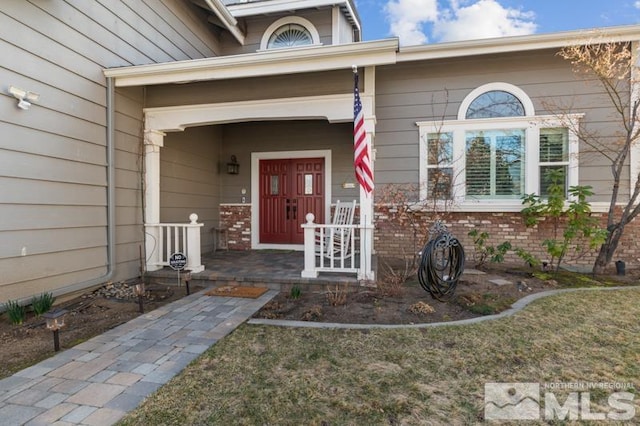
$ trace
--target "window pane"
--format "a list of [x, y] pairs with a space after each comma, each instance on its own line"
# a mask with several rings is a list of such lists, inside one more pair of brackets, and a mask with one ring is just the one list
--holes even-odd
[[428, 197], [431, 199], [451, 199], [451, 191], [453, 171], [452, 168], [432, 168], [428, 170]]
[[481, 198], [511, 199], [520, 197], [524, 192], [524, 130], [497, 130], [477, 132], [468, 132], [466, 138], [466, 168], [465, 173], [466, 195]]
[[287, 24], [277, 29], [271, 36], [268, 43], [268, 48], [277, 48], [301, 46], [313, 44], [312, 37], [306, 28], [300, 25], [294, 24]]
[[518, 98], [512, 94], [504, 91], [490, 91], [482, 94], [472, 101], [466, 112], [466, 119], [506, 117], [516, 117], [525, 115], [524, 107]]
[[490, 138], [480, 137], [467, 137], [466, 176], [466, 191], [467, 195], [478, 196], [487, 196], [491, 195], [491, 177], [490, 173], [491, 165], [491, 153]]
[[568, 161], [568, 134], [567, 129], [557, 128], [542, 128], [540, 131], [540, 162], [561, 162]]
[[304, 190], [304, 194], [307, 195], [311, 195], [314, 193], [313, 190], [313, 174], [305, 174], [304, 177], [304, 183], [305, 181]]
[[271, 175], [270, 178], [270, 195], [279, 195], [279, 176], [277, 175]]
[[496, 190], [495, 195], [521, 195], [524, 181], [522, 174], [523, 166], [522, 158], [523, 152], [522, 137], [519, 135], [512, 135], [508, 136], [496, 136]]
[[539, 192], [541, 197], [545, 198], [549, 196], [550, 192], [550, 186], [552, 183], [552, 179], [554, 175], [558, 177], [555, 183], [560, 186], [559, 190], [561, 190], [566, 199], [568, 195], [567, 190], [567, 181], [568, 171], [567, 166], [562, 165], [560, 166], [540, 166], [540, 185]]
[[428, 158], [426, 162], [430, 165], [438, 165], [443, 166], [452, 164], [453, 150], [453, 139], [451, 133], [430, 133], [427, 137]]

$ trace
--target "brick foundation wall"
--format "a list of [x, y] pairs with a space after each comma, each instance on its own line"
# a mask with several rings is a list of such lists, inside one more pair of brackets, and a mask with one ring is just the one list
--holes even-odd
[[[467, 235], [474, 228], [489, 233], [489, 238], [485, 245], [496, 246], [505, 241], [509, 241], [514, 248], [521, 248], [544, 260], [548, 257], [541, 242], [553, 236], [553, 224], [543, 222], [533, 228], [525, 228], [520, 212], [500, 213], [475, 213], [461, 212], [459, 213], [448, 213], [445, 222], [450, 231], [462, 242], [468, 261], [473, 262], [474, 245], [471, 237]], [[374, 217], [375, 230], [374, 245], [376, 253], [380, 256], [401, 257], [410, 256], [414, 249], [412, 224], [392, 207], [376, 205]], [[621, 240], [613, 260], [624, 260], [628, 269], [640, 269], [640, 221], [636, 220], [625, 228], [625, 235]], [[419, 252], [428, 238], [428, 229], [432, 226], [434, 218], [429, 212], [415, 212], [416, 244]], [[564, 263], [570, 265], [592, 266], [597, 254], [597, 249], [591, 250], [586, 245], [582, 255], [576, 255], [573, 251], [566, 256]], [[523, 261], [510, 251], [505, 260], [511, 262], [521, 263]], [[606, 215], [602, 213], [594, 213], [604, 224]], [[609, 267], [615, 270], [613, 262]]]
[[228, 234], [228, 248], [231, 250], [251, 250], [251, 204], [222, 204], [220, 207], [220, 222], [221, 226], [226, 227]]

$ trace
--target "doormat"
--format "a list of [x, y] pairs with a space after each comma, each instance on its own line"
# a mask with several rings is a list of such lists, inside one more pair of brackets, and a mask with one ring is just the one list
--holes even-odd
[[268, 288], [260, 287], [227, 286], [224, 286], [212, 289], [205, 293], [206, 295], [211, 296], [233, 297], [252, 298], [258, 298], [268, 290]]

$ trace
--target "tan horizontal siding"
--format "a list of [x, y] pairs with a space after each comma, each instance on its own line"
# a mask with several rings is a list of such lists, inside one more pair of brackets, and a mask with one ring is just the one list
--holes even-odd
[[[105, 148], [102, 144], [96, 143], [92, 143], [60, 135], [53, 134], [45, 131], [17, 125], [15, 123], [5, 122], [0, 119], [0, 132], [3, 136], [0, 139], [0, 148], [9, 151], [20, 151], [24, 154], [28, 154], [51, 158], [74, 161], [91, 164], [102, 165], [106, 164], [104, 154]], [[7, 107], [15, 108], [14, 104]], [[0, 97], [0, 105], [3, 103]]]
[[[267, 16], [249, 17], [242, 19], [246, 29], [245, 43], [242, 47], [235, 39], [226, 35], [223, 40], [223, 49], [224, 55], [235, 55], [240, 54], [253, 53], [259, 50], [262, 38], [269, 26], [276, 21], [280, 19], [284, 15]], [[331, 27], [332, 19], [331, 8], [322, 8], [322, 9], [310, 11], [297, 11], [295, 15], [306, 19], [312, 23], [318, 32], [321, 44], [330, 45], [332, 42], [332, 31]]]
[[[21, 281], [29, 281], [72, 272], [76, 270], [89, 269], [101, 266], [106, 263], [106, 252], [105, 247], [95, 247], [93, 248], [72, 250], [6, 259], [0, 259], [0, 271], [2, 271], [0, 278], [0, 289], [6, 284]], [[12, 263], [16, 265], [14, 268], [9, 267]]]
[[[0, 207], [0, 215], [3, 219], [0, 223], [0, 231], [11, 230], [18, 230], [37, 229], [46, 230], [54, 228], [77, 228], [97, 226], [106, 226], [106, 211], [104, 207], [92, 206], [66, 206], [44, 205], [12, 205], [2, 204]], [[47, 235], [46, 239], [55, 246], [55, 241], [51, 240]]]
[[[2, 231], [1, 236], [3, 243], [0, 247], [0, 259], [23, 256], [23, 248], [24, 250], [24, 256], [28, 256], [53, 253], [48, 241], [42, 239], [41, 232], [34, 230], [23, 230], [21, 231]], [[54, 229], [48, 230], [49, 237], [57, 241], [55, 252], [60, 252], [105, 246], [106, 242], [106, 236], [102, 227], [84, 227], [81, 232], [74, 228]]]
[[55, 182], [43, 180], [29, 180], [12, 177], [4, 177], [0, 176], [0, 204], [23, 204], [52, 205], [83, 205], [104, 206], [106, 197], [106, 190], [104, 186], [99, 186], [84, 184], [73, 184], [61, 182]]
[[0, 175], [8, 177], [55, 181], [59, 182], [80, 183], [91, 185], [106, 185], [106, 177], [102, 166], [65, 160], [48, 158], [31, 154], [27, 154], [13, 151], [0, 150]]
[[[71, 272], [64, 272], [57, 274], [52, 271], [42, 278], [31, 279], [9, 283], [0, 284], [0, 294], [4, 300], [11, 300], [40, 294], [46, 292], [52, 292], [67, 287], [71, 284], [85, 281], [106, 274], [106, 265], [102, 265], [95, 267], [85, 267], [87, 265], [77, 264], [78, 269]], [[41, 261], [32, 257], [26, 257], [24, 258], [7, 260], [6, 262], [0, 261], [0, 273], [2, 273], [4, 268], [21, 267], [27, 267], [32, 262]], [[29, 259], [26, 263], [24, 259]]]
[[293, 97], [348, 93], [353, 92], [353, 75], [350, 69], [323, 73], [308, 73], [288, 75], [271, 76], [238, 80], [214, 81], [181, 85], [164, 85], [147, 87], [146, 106], [151, 107], [228, 102], [267, 99], [275, 99]]
[[[515, 85], [525, 91], [531, 99], [538, 115], [555, 114], [563, 112], [585, 113], [583, 124], [587, 129], [600, 132], [606, 142], [620, 128], [604, 92], [592, 81], [585, 81], [574, 74], [569, 63], [555, 55], [555, 51], [545, 50], [524, 54], [500, 54], [476, 57], [406, 63], [378, 68], [376, 75], [376, 132], [375, 145], [377, 150], [376, 179], [380, 184], [416, 182], [418, 177], [419, 137], [416, 121], [435, 121], [457, 119], [460, 104], [471, 91], [484, 84], [495, 82], [503, 82]], [[580, 184], [593, 186], [597, 194], [592, 201], [607, 201], [611, 186], [611, 178], [608, 167], [609, 162], [601, 155], [595, 155], [585, 143], [580, 144]], [[628, 194], [628, 183], [623, 179], [623, 193]], [[622, 93], [626, 95], [627, 91], [622, 85]]]
[[204, 223], [206, 230], [201, 231], [201, 241], [203, 250], [208, 251], [212, 249], [212, 235], [208, 230], [217, 225], [219, 221], [220, 186], [221, 182], [218, 170], [220, 159], [221, 130], [219, 126], [204, 126], [202, 127], [189, 128], [182, 132], [168, 134], [165, 139], [161, 157], [161, 202], [161, 222], [168, 223], [189, 223], [189, 217], [192, 212], [198, 214], [198, 223]]
[[[0, 64], [0, 81], [40, 94], [40, 99], [27, 111], [18, 110], [15, 99], [2, 90], [0, 97], [0, 181], [5, 184], [0, 189], [0, 245], [6, 254], [20, 256], [3, 263], [0, 268], [12, 267], [12, 274], [5, 277], [17, 283], [0, 288], [0, 300], [8, 294], [28, 296], [30, 292], [64, 287], [87, 279], [98, 277], [106, 272], [106, 152], [106, 81], [103, 68], [215, 56], [219, 49], [217, 37], [207, 19], [206, 13], [189, 1], [177, 0], [68, 0], [44, 1], [4, 0], [0, 4], [0, 52], [4, 58], [12, 58]], [[115, 133], [116, 241], [117, 279], [136, 277], [139, 273], [139, 246], [143, 242], [141, 182], [144, 90], [139, 88], [117, 89], [115, 97]], [[78, 251], [90, 236], [97, 246], [89, 257], [86, 250]], [[20, 272], [26, 263], [35, 274]], [[53, 258], [60, 264], [56, 269], [49, 266]], [[30, 236], [21, 246], [20, 239], [24, 234]], [[22, 256], [22, 247], [26, 247], [27, 256]], [[68, 236], [60, 242], [61, 233]]]

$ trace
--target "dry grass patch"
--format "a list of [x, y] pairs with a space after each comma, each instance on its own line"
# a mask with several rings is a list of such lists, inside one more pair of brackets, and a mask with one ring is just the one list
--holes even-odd
[[[150, 424], [276, 424], [280, 425], [363, 424], [471, 424], [482, 422], [484, 409], [484, 383], [489, 382], [607, 382], [632, 383], [640, 389], [640, 290], [583, 292], [560, 295], [540, 300], [513, 317], [473, 325], [420, 329], [374, 330], [299, 329], [244, 325], [216, 345], [191, 365], [179, 376], [162, 388], [121, 423], [127, 425]], [[600, 395], [592, 394], [593, 410], [606, 403], [607, 392]]]

